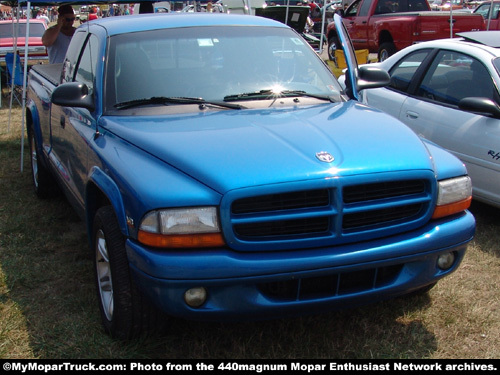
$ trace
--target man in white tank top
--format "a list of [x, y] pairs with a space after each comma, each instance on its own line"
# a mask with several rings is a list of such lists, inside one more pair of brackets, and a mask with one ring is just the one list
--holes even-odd
[[63, 62], [71, 39], [76, 29], [73, 25], [75, 18], [73, 8], [69, 5], [63, 5], [58, 8], [58, 15], [57, 24], [46, 30], [42, 38], [42, 42], [47, 49], [50, 64]]

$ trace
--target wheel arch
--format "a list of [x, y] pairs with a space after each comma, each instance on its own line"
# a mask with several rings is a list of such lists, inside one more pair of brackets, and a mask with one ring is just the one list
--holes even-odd
[[381, 30], [379, 33], [378, 41], [377, 45], [378, 49], [384, 43], [385, 43], [389, 42], [394, 43], [394, 40], [391, 34], [388, 30]]
[[[42, 146], [43, 142], [42, 138], [42, 134], [40, 126], [40, 120], [36, 106], [31, 102], [26, 105], [25, 113], [26, 129], [28, 140], [32, 131], [36, 140], [37, 150], [36, 150], [41, 156], [43, 151]], [[41, 161], [45, 167], [48, 167], [45, 162], [45, 158], [41, 158]]]
[[116, 216], [120, 229], [124, 236], [128, 236], [128, 229], [127, 222], [123, 200], [118, 187], [114, 181], [98, 167], [94, 167], [91, 172], [86, 189], [85, 195], [86, 215], [86, 222], [88, 230], [89, 243], [92, 245], [92, 231], [95, 215], [98, 209], [104, 206], [112, 206]]

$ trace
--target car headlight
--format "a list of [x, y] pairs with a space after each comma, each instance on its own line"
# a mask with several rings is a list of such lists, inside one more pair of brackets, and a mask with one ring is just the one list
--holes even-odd
[[197, 208], [182, 208], [158, 210], [150, 212], [143, 218], [139, 227], [138, 238], [139, 242], [149, 246], [175, 248], [216, 247], [223, 246], [225, 243], [220, 228], [216, 207], [199, 207]]
[[472, 186], [470, 176], [464, 176], [440, 181], [439, 180], [437, 204], [432, 217], [434, 219], [457, 213], [469, 208], [472, 198]]

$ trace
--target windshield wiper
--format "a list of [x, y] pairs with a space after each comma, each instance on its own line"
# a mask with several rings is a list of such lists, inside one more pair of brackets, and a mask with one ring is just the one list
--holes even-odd
[[266, 89], [258, 91], [225, 96], [224, 99], [225, 102], [244, 100], [251, 100], [260, 98], [265, 99], [296, 96], [310, 97], [322, 100], [326, 100], [334, 103], [334, 100], [331, 96], [318, 94], [307, 93], [306, 91], [298, 90], [285, 90], [277, 92], [271, 89]]
[[151, 105], [181, 104], [190, 104], [209, 105], [213, 105], [226, 108], [233, 109], [240, 109], [245, 108], [240, 105], [227, 103], [218, 101], [208, 101], [202, 98], [188, 97], [153, 97], [149, 98], [138, 99], [119, 103], [114, 105], [115, 108], [120, 109], [127, 109], [129, 108], [153, 104]]

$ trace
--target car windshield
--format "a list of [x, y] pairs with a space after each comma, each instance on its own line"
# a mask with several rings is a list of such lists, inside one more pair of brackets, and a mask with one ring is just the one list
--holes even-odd
[[[18, 23], [20, 24], [10, 22], [8, 23], [4, 23], [0, 24], [0, 38], [12, 38], [14, 31], [14, 27], [18, 27], [17, 35], [20, 37], [24, 37], [26, 34], [26, 23]], [[45, 30], [44, 26], [40, 23], [30, 23], [29, 28], [29, 33], [30, 37], [42, 37]]]
[[[128, 108], [130, 102], [147, 105], [182, 105], [202, 100], [214, 102], [232, 102], [260, 100], [276, 97], [304, 96], [340, 101], [341, 87], [326, 66], [306, 42], [294, 30], [278, 27], [216, 27], [212, 26], [148, 31], [111, 37], [107, 64], [106, 93], [105, 104], [106, 112], [114, 111], [118, 108]], [[191, 100], [175, 100], [180, 98]], [[155, 98], [150, 101], [144, 99]]]

